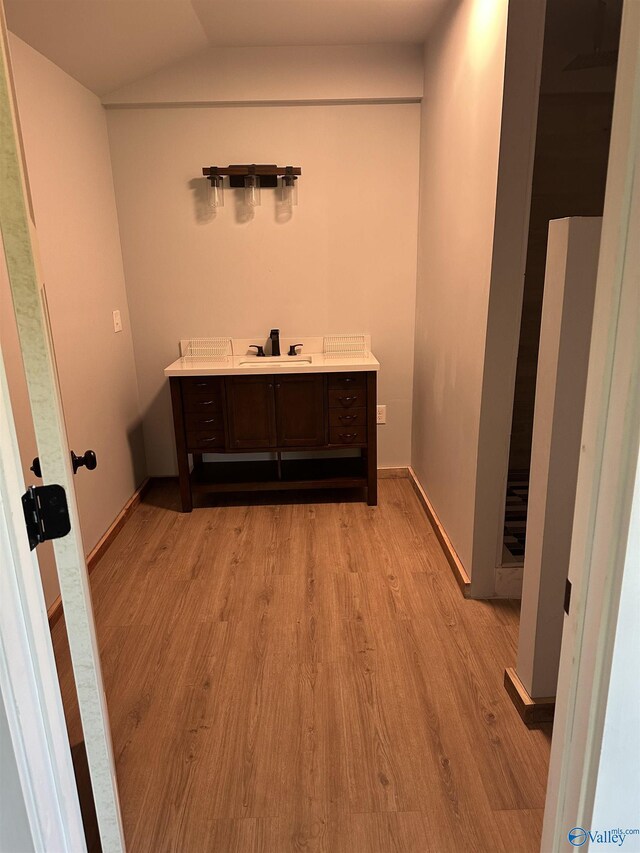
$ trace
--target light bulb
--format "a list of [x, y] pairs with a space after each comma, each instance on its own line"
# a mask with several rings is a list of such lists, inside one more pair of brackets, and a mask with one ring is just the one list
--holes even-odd
[[245, 190], [245, 204], [251, 207], [259, 206], [260, 202], [260, 188], [256, 175], [247, 175], [244, 180]]
[[294, 176], [288, 175], [284, 175], [282, 178], [280, 192], [280, 200], [283, 207], [288, 208], [297, 205], [297, 182]]
[[224, 201], [223, 180], [222, 176], [216, 175], [211, 177], [210, 181], [209, 196], [209, 203], [212, 208], [224, 207]]

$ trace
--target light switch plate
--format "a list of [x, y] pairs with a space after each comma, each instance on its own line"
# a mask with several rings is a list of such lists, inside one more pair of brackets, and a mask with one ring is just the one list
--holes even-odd
[[386, 424], [386, 405], [377, 405], [377, 424]]
[[120, 332], [123, 330], [122, 323], [121, 314], [119, 310], [113, 310], [113, 324], [115, 333]]

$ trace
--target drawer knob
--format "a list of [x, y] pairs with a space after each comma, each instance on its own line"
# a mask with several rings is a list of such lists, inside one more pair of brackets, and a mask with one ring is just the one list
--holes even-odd
[[340, 397], [339, 400], [346, 403], [354, 401], [358, 399], [356, 395], [352, 396]]
[[201, 405], [206, 406], [214, 404], [215, 401], [213, 400], [209, 400], [207, 401], [201, 401]]
[[358, 417], [355, 415], [340, 415], [338, 420], [345, 421], [352, 421], [356, 419]]
[[340, 432], [339, 437], [346, 440], [350, 440], [357, 437], [357, 433], [341, 433]]

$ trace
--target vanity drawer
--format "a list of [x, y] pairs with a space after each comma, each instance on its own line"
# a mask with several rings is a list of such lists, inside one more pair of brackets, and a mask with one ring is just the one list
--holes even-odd
[[353, 445], [357, 446], [366, 444], [367, 431], [365, 426], [347, 427], [335, 426], [330, 428], [330, 445]]
[[362, 372], [354, 373], [328, 373], [328, 389], [335, 389], [348, 390], [357, 389], [364, 390], [366, 386], [366, 374]]
[[224, 417], [222, 411], [214, 410], [210, 412], [189, 412], [185, 413], [185, 427], [188, 432], [203, 432], [224, 431]]
[[214, 432], [210, 431], [201, 431], [187, 432], [186, 441], [188, 450], [205, 450], [211, 448], [224, 448], [224, 431]]
[[342, 428], [356, 426], [366, 426], [366, 417], [367, 411], [366, 407], [353, 408], [346, 411], [341, 408], [334, 408], [329, 410], [329, 422], [331, 427], [340, 427]]
[[350, 408], [366, 406], [366, 390], [350, 389], [341, 390], [335, 389], [328, 392], [330, 408]]
[[222, 398], [219, 392], [213, 391], [207, 391], [191, 392], [183, 394], [183, 408], [186, 413], [197, 413], [220, 412], [222, 409]]
[[192, 377], [186, 377], [181, 380], [183, 395], [188, 395], [199, 394], [207, 392], [212, 393], [216, 393], [218, 397], [221, 395], [222, 381], [221, 377], [203, 377], [196, 376]]

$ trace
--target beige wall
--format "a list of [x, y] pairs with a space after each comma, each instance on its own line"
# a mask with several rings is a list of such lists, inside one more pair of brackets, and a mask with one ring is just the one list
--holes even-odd
[[205, 50], [106, 95], [102, 99], [104, 104], [193, 103], [264, 101], [333, 100], [421, 98], [423, 84], [421, 45], [369, 45], [356, 45], [265, 47], [216, 47]]
[[[379, 465], [409, 465], [417, 228], [419, 104], [308, 105], [304, 106], [108, 110], [108, 120], [122, 245], [133, 330], [149, 471], [153, 476], [174, 473], [175, 467], [170, 401], [163, 368], [178, 356], [178, 341], [184, 337], [220, 335], [265, 339], [271, 327], [279, 327], [286, 336], [363, 332], [372, 334], [374, 352], [381, 362], [379, 400], [388, 405], [388, 424], [379, 428]], [[244, 221], [233, 192], [226, 193], [226, 206], [209, 219], [202, 207], [202, 165], [245, 162], [290, 163], [302, 166], [298, 204], [288, 222], [277, 221], [273, 191], [264, 190], [253, 220]]]
[[[56, 354], [70, 445], [78, 454], [90, 448], [96, 451], [99, 462], [95, 472], [80, 471], [75, 480], [85, 549], [88, 553], [101, 537], [145, 474], [137, 389], [104, 112], [99, 99], [19, 39], [12, 37], [10, 43], [17, 99]], [[3, 344], [24, 465], [26, 473], [35, 449], [26, 401], [21, 366], [5, 282], [2, 289]], [[57, 596], [57, 583], [52, 564], [43, 557], [41, 564], [47, 605]], [[112, 310], [121, 310], [125, 330], [117, 335], [113, 333]]]
[[543, 0], [464, 0], [443, 17], [425, 45], [425, 86], [422, 113], [421, 180], [413, 422], [413, 466], [470, 577], [472, 597], [512, 596], [511, 579], [496, 574], [502, 530], [512, 403], [525, 262], [535, 123], [539, 84], [545, 6]]
[[506, 2], [487, 3], [480, 0], [465, 0], [443, 17], [425, 44], [425, 78], [421, 139], [421, 177], [413, 416], [413, 467], [466, 569], [471, 569], [479, 425], [495, 213], [506, 29]]

